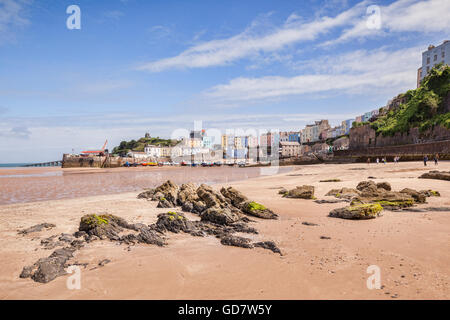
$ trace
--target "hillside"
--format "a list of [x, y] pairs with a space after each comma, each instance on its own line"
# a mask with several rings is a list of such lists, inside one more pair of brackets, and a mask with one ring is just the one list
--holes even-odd
[[407, 132], [412, 128], [418, 127], [421, 132], [431, 128], [437, 125], [440, 125], [450, 129], [450, 114], [444, 104], [450, 92], [450, 66], [441, 64], [435, 66], [424, 79], [420, 87], [416, 89], [408, 91], [400, 96], [406, 102], [391, 110], [384, 113], [371, 123], [371, 127], [376, 131], [377, 135], [381, 134], [384, 136], [391, 136], [398, 132]]
[[146, 145], [169, 146], [175, 146], [178, 142], [177, 140], [163, 139], [158, 137], [154, 137], [144, 138], [144, 137], [137, 140], [126, 141], [122, 141], [119, 146], [115, 147], [112, 151], [113, 154], [126, 155], [130, 151], [143, 152]]

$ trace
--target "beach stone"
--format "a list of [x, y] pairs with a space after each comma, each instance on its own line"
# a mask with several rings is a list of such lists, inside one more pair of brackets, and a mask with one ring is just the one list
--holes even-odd
[[379, 182], [381, 183], [377, 183], [376, 186], [379, 189], [383, 189], [387, 191], [391, 191], [392, 190], [391, 185], [387, 182]]
[[102, 267], [111, 262], [112, 261], [108, 259], [105, 259], [101, 260], [98, 264], [98, 266]]
[[210, 187], [204, 184], [202, 184], [197, 190], [197, 194], [200, 199], [200, 200], [204, 202], [207, 208], [218, 207], [222, 208], [226, 208], [230, 206], [226, 199], [223, 195], [215, 191]]
[[163, 198], [164, 198], [174, 206], [176, 206], [177, 202], [179, 187], [174, 183], [170, 180], [167, 180], [167, 181], [155, 189], [155, 196], [159, 193], [163, 194]]
[[284, 195], [288, 193], [288, 190], [285, 188], [281, 188], [278, 192], [278, 194]]
[[413, 198], [415, 202], [420, 203], [425, 203], [426, 201], [426, 196], [424, 193], [420, 193], [417, 191], [409, 188], [405, 188], [401, 190], [400, 193], [408, 194], [409, 195]]
[[57, 277], [66, 274], [64, 269], [68, 260], [73, 257], [73, 253], [76, 249], [68, 247], [69, 248], [64, 248], [55, 250], [49, 257], [40, 259], [33, 265], [31, 266], [24, 267], [20, 276], [22, 278], [26, 278], [30, 277], [36, 282], [43, 283], [47, 283], [53, 280]]
[[361, 205], [350, 206], [336, 209], [332, 210], [329, 214], [330, 217], [334, 217], [346, 219], [372, 219], [378, 217], [381, 212], [384, 208], [379, 204], [359, 204]]
[[251, 240], [247, 238], [236, 236], [229, 235], [224, 237], [221, 240], [221, 244], [231, 246], [235, 246], [245, 248], [253, 248], [253, 245], [251, 244]]
[[340, 199], [345, 199], [350, 200], [355, 197], [360, 195], [359, 191], [355, 189], [351, 188], [349, 188], [343, 187], [345, 188], [337, 189], [333, 189], [328, 192], [325, 196], [333, 196]]
[[194, 206], [192, 202], [184, 202], [182, 205], [182, 210], [185, 212], [193, 212], [194, 210]]
[[306, 185], [302, 185], [304, 186], [297, 186], [295, 189], [289, 190], [287, 194], [285, 194], [285, 197], [290, 198], [292, 198], [313, 199], [314, 197], [314, 186]]
[[434, 190], [422, 190], [418, 192], [422, 194], [423, 194], [427, 197], [439, 197], [441, 196], [439, 192]]
[[170, 202], [165, 199], [165, 198], [161, 198], [163, 199], [160, 199], [158, 203], [157, 208], [171, 208], [175, 206]]
[[304, 221], [306, 222], [302, 222], [302, 225], [311, 226], [319, 226], [319, 225], [315, 223], [308, 222]]
[[56, 227], [56, 225], [49, 223], [40, 223], [42, 224], [35, 225], [31, 227], [21, 230], [18, 231], [18, 234], [26, 235], [27, 234], [35, 232], [39, 232], [45, 229], [48, 230], [52, 229], [52, 228]]
[[190, 221], [181, 213], [169, 211], [168, 213], [164, 213], [157, 215], [158, 219], [155, 225], [158, 231], [164, 232], [169, 231], [174, 233], [185, 232], [189, 232], [193, 230], [194, 226], [191, 221]]
[[213, 207], [211, 207], [202, 212], [201, 217], [201, 221], [206, 221], [219, 224], [222, 225], [228, 225], [236, 222], [240, 219], [238, 215], [227, 208]]
[[245, 202], [242, 206], [242, 211], [246, 214], [260, 218], [265, 219], [277, 219], [278, 215], [276, 214], [271, 210], [260, 204], [253, 201], [249, 201], [251, 202]]
[[182, 184], [178, 193], [177, 200], [178, 204], [182, 206], [183, 204], [187, 203], [191, 203], [194, 201], [198, 201], [198, 196], [196, 192], [197, 188], [195, 184], [191, 183], [185, 183], [187, 184]]
[[265, 241], [261, 242], [253, 243], [254, 247], [258, 247], [270, 250], [275, 253], [282, 255], [281, 251], [276, 245], [274, 241]]
[[422, 174], [419, 178], [424, 179], [432, 179], [445, 180], [450, 181], [450, 171], [440, 171], [434, 170], [427, 173]]
[[151, 198], [152, 201], [158, 201], [163, 198], [165, 197], [163, 193], [161, 192], [155, 192]]
[[95, 215], [97, 214], [89, 214], [91, 215], [86, 215], [81, 218], [79, 227], [79, 231], [84, 231], [90, 236], [96, 236], [101, 239], [105, 239], [116, 240], [120, 239], [118, 234], [123, 230], [122, 228], [130, 229], [135, 230], [136, 228], [132, 225], [128, 224], [125, 220], [119, 217], [109, 214]]
[[359, 182], [356, 188], [357, 190], [362, 192], [376, 194], [378, 190], [377, 185], [371, 180], [367, 181], [363, 181]]
[[139, 194], [138, 194], [137, 198], [140, 199], [144, 199], [151, 200], [153, 196], [155, 193], [155, 189], [149, 189], [144, 191]]
[[230, 201], [232, 205], [238, 208], [245, 202], [249, 199], [243, 194], [239, 191], [232, 187], [224, 188], [223, 186], [220, 191], [222, 195]]

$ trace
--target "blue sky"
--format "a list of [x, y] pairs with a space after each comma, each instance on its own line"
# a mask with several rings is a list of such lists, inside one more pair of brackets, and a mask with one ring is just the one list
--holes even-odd
[[[202, 121], [205, 128], [301, 129], [306, 123], [325, 118], [333, 124], [382, 106], [396, 94], [415, 87], [417, 70], [421, 62], [421, 53], [430, 44], [439, 44], [450, 37], [450, 0], [347, 1], [343, 0], [275, 1], [206, 1], [78, 0], [64, 1], [0, 0], [0, 162], [46, 161], [61, 158], [61, 153], [101, 147], [106, 138], [111, 148], [123, 140], [141, 137], [148, 130], [152, 135], [169, 137], [176, 128], [192, 128], [194, 121]], [[66, 26], [66, 8], [74, 3], [81, 8], [81, 30], [69, 30]], [[377, 5], [380, 10], [380, 29], [367, 28], [367, 7]]]

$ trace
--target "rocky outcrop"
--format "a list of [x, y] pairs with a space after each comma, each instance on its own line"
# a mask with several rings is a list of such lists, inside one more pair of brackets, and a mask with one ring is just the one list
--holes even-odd
[[39, 232], [45, 229], [45, 230], [49, 230], [57, 226], [53, 225], [55, 224], [47, 223], [41, 223], [25, 229], [21, 230], [18, 231], [18, 234], [26, 235], [27, 234], [35, 232]]
[[235, 246], [245, 248], [252, 248], [254, 247], [252, 243], [251, 245], [251, 240], [247, 238], [236, 236], [226, 236], [221, 239], [221, 244], [229, 246]]
[[229, 225], [238, 221], [240, 218], [237, 214], [233, 213], [230, 209], [226, 208], [215, 207], [211, 207], [202, 212], [201, 217], [201, 221], [205, 221], [214, 223], [222, 225]]
[[232, 187], [225, 188], [223, 186], [220, 191], [223, 196], [230, 201], [230, 203], [234, 206], [238, 208], [240, 208], [243, 203], [248, 201], [248, 198], [239, 191]]
[[381, 183], [377, 183], [376, 186], [379, 189], [383, 189], [387, 191], [391, 191], [392, 190], [391, 185], [387, 182], [379, 182]]
[[414, 199], [415, 202], [420, 203], [425, 203], [426, 201], [426, 194], [409, 188], [405, 188], [400, 191], [400, 193], [406, 194], [410, 196]]
[[283, 197], [292, 198], [310, 199], [314, 199], [314, 186], [306, 185], [302, 185], [304, 186], [298, 186], [294, 189], [288, 191]]
[[20, 275], [20, 278], [27, 278], [31, 277], [35, 281], [41, 283], [47, 283], [53, 280], [57, 277], [66, 274], [65, 267], [67, 267], [66, 262], [73, 256], [74, 248], [67, 247], [69, 248], [58, 249], [53, 252], [49, 257], [40, 259], [35, 263], [33, 265], [24, 267]]
[[432, 179], [445, 180], [450, 181], [450, 171], [440, 171], [434, 170], [427, 173], [422, 174], [419, 178], [424, 179]]
[[344, 198], [350, 200], [352, 205], [376, 203], [380, 204], [384, 209], [396, 210], [412, 206], [417, 203], [426, 203], [426, 197], [439, 194], [437, 191], [418, 191], [408, 188], [406, 188], [398, 192], [396, 191], [392, 191], [391, 185], [386, 182], [375, 184], [375, 182], [369, 180], [360, 182], [355, 189], [346, 188], [330, 190], [326, 195], [330, 196], [331, 195], [337, 198]]
[[260, 218], [265, 219], [277, 219], [278, 215], [276, 214], [271, 210], [260, 204], [253, 201], [249, 202], [245, 202], [242, 206], [242, 211], [246, 214]]
[[384, 208], [379, 204], [360, 204], [336, 209], [332, 210], [329, 214], [330, 217], [333, 217], [345, 219], [359, 219], [357, 220], [366, 219], [372, 219], [378, 217], [381, 212]]

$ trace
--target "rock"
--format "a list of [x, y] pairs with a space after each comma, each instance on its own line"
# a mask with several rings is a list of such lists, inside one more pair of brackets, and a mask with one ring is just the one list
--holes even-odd
[[196, 192], [197, 187], [192, 183], [189, 183], [181, 185], [180, 190], [179, 189], [177, 200], [178, 204], [182, 206], [183, 204], [187, 203], [191, 203], [195, 201], [198, 201], [198, 196]]
[[154, 193], [151, 199], [153, 201], [159, 201], [163, 198], [165, 197], [163, 193], [159, 192], [155, 192], [157, 193]]
[[26, 235], [27, 234], [35, 232], [39, 232], [45, 229], [48, 230], [52, 229], [52, 228], [56, 227], [56, 225], [49, 223], [40, 223], [42, 224], [35, 225], [26, 229], [20, 230], [19, 229], [18, 234]]
[[391, 191], [392, 190], [391, 185], [387, 182], [379, 182], [381, 183], [377, 183], [376, 186], [379, 189], [383, 189], [387, 191]]
[[68, 234], [62, 233], [58, 239], [60, 241], [67, 242], [71, 243], [74, 239], [74, 237], [72, 235]]
[[315, 223], [308, 222], [304, 221], [306, 222], [302, 222], [303, 225], [310, 226], [319, 226], [319, 225]]
[[325, 236], [320, 236], [320, 239], [324, 239], [327, 240], [331, 239], [331, 237]]
[[423, 194], [427, 197], [439, 197], [441, 196], [439, 192], [434, 190], [422, 190], [418, 192], [422, 194]]
[[35, 282], [43, 283], [47, 283], [53, 280], [57, 277], [66, 274], [64, 269], [68, 260], [73, 257], [73, 253], [76, 249], [70, 248], [56, 249], [49, 257], [40, 259], [34, 264], [31, 266], [24, 267], [21, 274], [20, 273], [20, 278], [27, 278], [31, 277]]
[[450, 181], [450, 171], [440, 171], [434, 170], [427, 173], [422, 174], [419, 178], [424, 179], [432, 179], [445, 180]]
[[[161, 247], [165, 245], [166, 245], [166, 243], [164, 239], [155, 231], [150, 229], [151, 228], [144, 228], [146, 229], [141, 229], [139, 233], [135, 238], [136, 238], [137, 242], [142, 243], [156, 245]], [[135, 236], [132, 234], [128, 235], [131, 236]]]
[[192, 202], [184, 202], [182, 206], [182, 210], [185, 212], [193, 212], [194, 210], [194, 206]]
[[102, 267], [111, 262], [112, 261], [108, 259], [105, 259], [101, 260], [98, 264], [98, 266]]
[[159, 194], [162, 194], [165, 199], [172, 204], [173, 207], [175, 207], [177, 203], [178, 194], [179, 190], [179, 187], [171, 181], [167, 179], [167, 181], [155, 189], [155, 193], [154, 198]]
[[79, 227], [79, 231], [84, 231], [90, 236], [96, 236], [101, 239], [120, 240], [118, 233], [124, 230], [121, 228], [136, 230], [135, 226], [127, 223], [125, 220], [119, 217], [109, 214], [98, 215], [94, 214], [82, 216]]
[[284, 188], [281, 188], [278, 192], [278, 194], [285, 195], [288, 193], [288, 190]]
[[82, 237], [86, 237], [84, 236], [88, 234], [87, 233], [83, 231], [77, 231], [73, 234], [74, 236], [74, 237], [78, 238]]
[[258, 247], [270, 250], [275, 253], [282, 255], [281, 251], [276, 245], [273, 241], [265, 241], [261, 242], [253, 243], [254, 247]]
[[361, 205], [350, 206], [342, 208], [335, 209], [330, 212], [329, 216], [334, 217], [346, 219], [372, 219], [378, 217], [381, 212], [384, 208], [379, 204], [359, 204]]
[[314, 186], [306, 185], [302, 185], [304, 186], [298, 186], [294, 189], [290, 190], [286, 195], [285, 193], [285, 197], [290, 198], [295, 198], [310, 199], [314, 199]]
[[223, 186], [220, 191], [222, 195], [230, 201], [232, 205], [238, 208], [245, 202], [249, 199], [239, 191], [233, 188], [234, 187], [228, 187], [226, 190]]
[[321, 180], [318, 182], [342, 182], [342, 180], [340, 179], [338, 179], [334, 178], [336, 179], [331, 179]]
[[236, 222], [239, 220], [239, 216], [231, 211], [230, 209], [226, 208], [215, 207], [211, 207], [202, 212], [201, 217], [201, 221], [205, 221], [215, 223], [222, 225], [228, 225]]
[[245, 248], [253, 248], [253, 246], [250, 239], [242, 237], [234, 236], [228, 235], [230, 236], [226, 236], [221, 239], [221, 244], [231, 246], [235, 246]]
[[161, 198], [158, 203], [157, 208], [171, 208], [175, 206], [170, 202], [165, 199], [166, 198]]
[[187, 219], [182, 213], [179, 213], [170, 211], [167, 213], [163, 213], [158, 215], [158, 219], [155, 225], [158, 231], [162, 232], [169, 231], [174, 233], [178, 233], [182, 231], [185, 232], [191, 232], [194, 228], [192, 222]]
[[319, 200], [314, 200], [315, 203], [322, 204], [338, 203], [343, 202], [348, 202], [348, 200], [344, 199], [317, 199]]
[[247, 214], [253, 216], [264, 219], [277, 219], [278, 215], [276, 214], [271, 210], [260, 204], [253, 201], [249, 202], [245, 202], [242, 206], [242, 211]]
[[333, 189], [329, 191], [326, 195], [327, 196], [334, 196], [337, 198], [341, 199], [345, 199], [349, 200], [356, 196], [359, 196], [360, 194], [358, 190], [352, 188], [348, 188], [344, 187], [345, 188], [337, 189]]
[[229, 204], [226, 199], [223, 195], [215, 191], [210, 187], [204, 184], [202, 184], [197, 190], [197, 194], [201, 201], [205, 203], [206, 208], [210, 208], [215, 207], [225, 208], [229, 207]]
[[362, 181], [357, 185], [356, 189], [359, 191], [367, 193], [377, 193], [378, 189], [376, 183], [370, 180], [368, 181]]
[[400, 193], [404, 193], [409, 195], [413, 198], [415, 202], [420, 203], [424, 203], [426, 202], [426, 198], [425, 194], [421, 193], [418, 192], [418, 191], [408, 188], [404, 188], [404, 189], [400, 191]]
[[207, 208], [206, 204], [202, 201], [195, 201], [191, 204], [193, 204], [193, 210], [192, 212], [200, 214], [205, 210], [207, 209]]
[[153, 196], [155, 193], [155, 189], [151, 189], [147, 190], [138, 194], [137, 198], [140, 199], [144, 199], [151, 200]]

